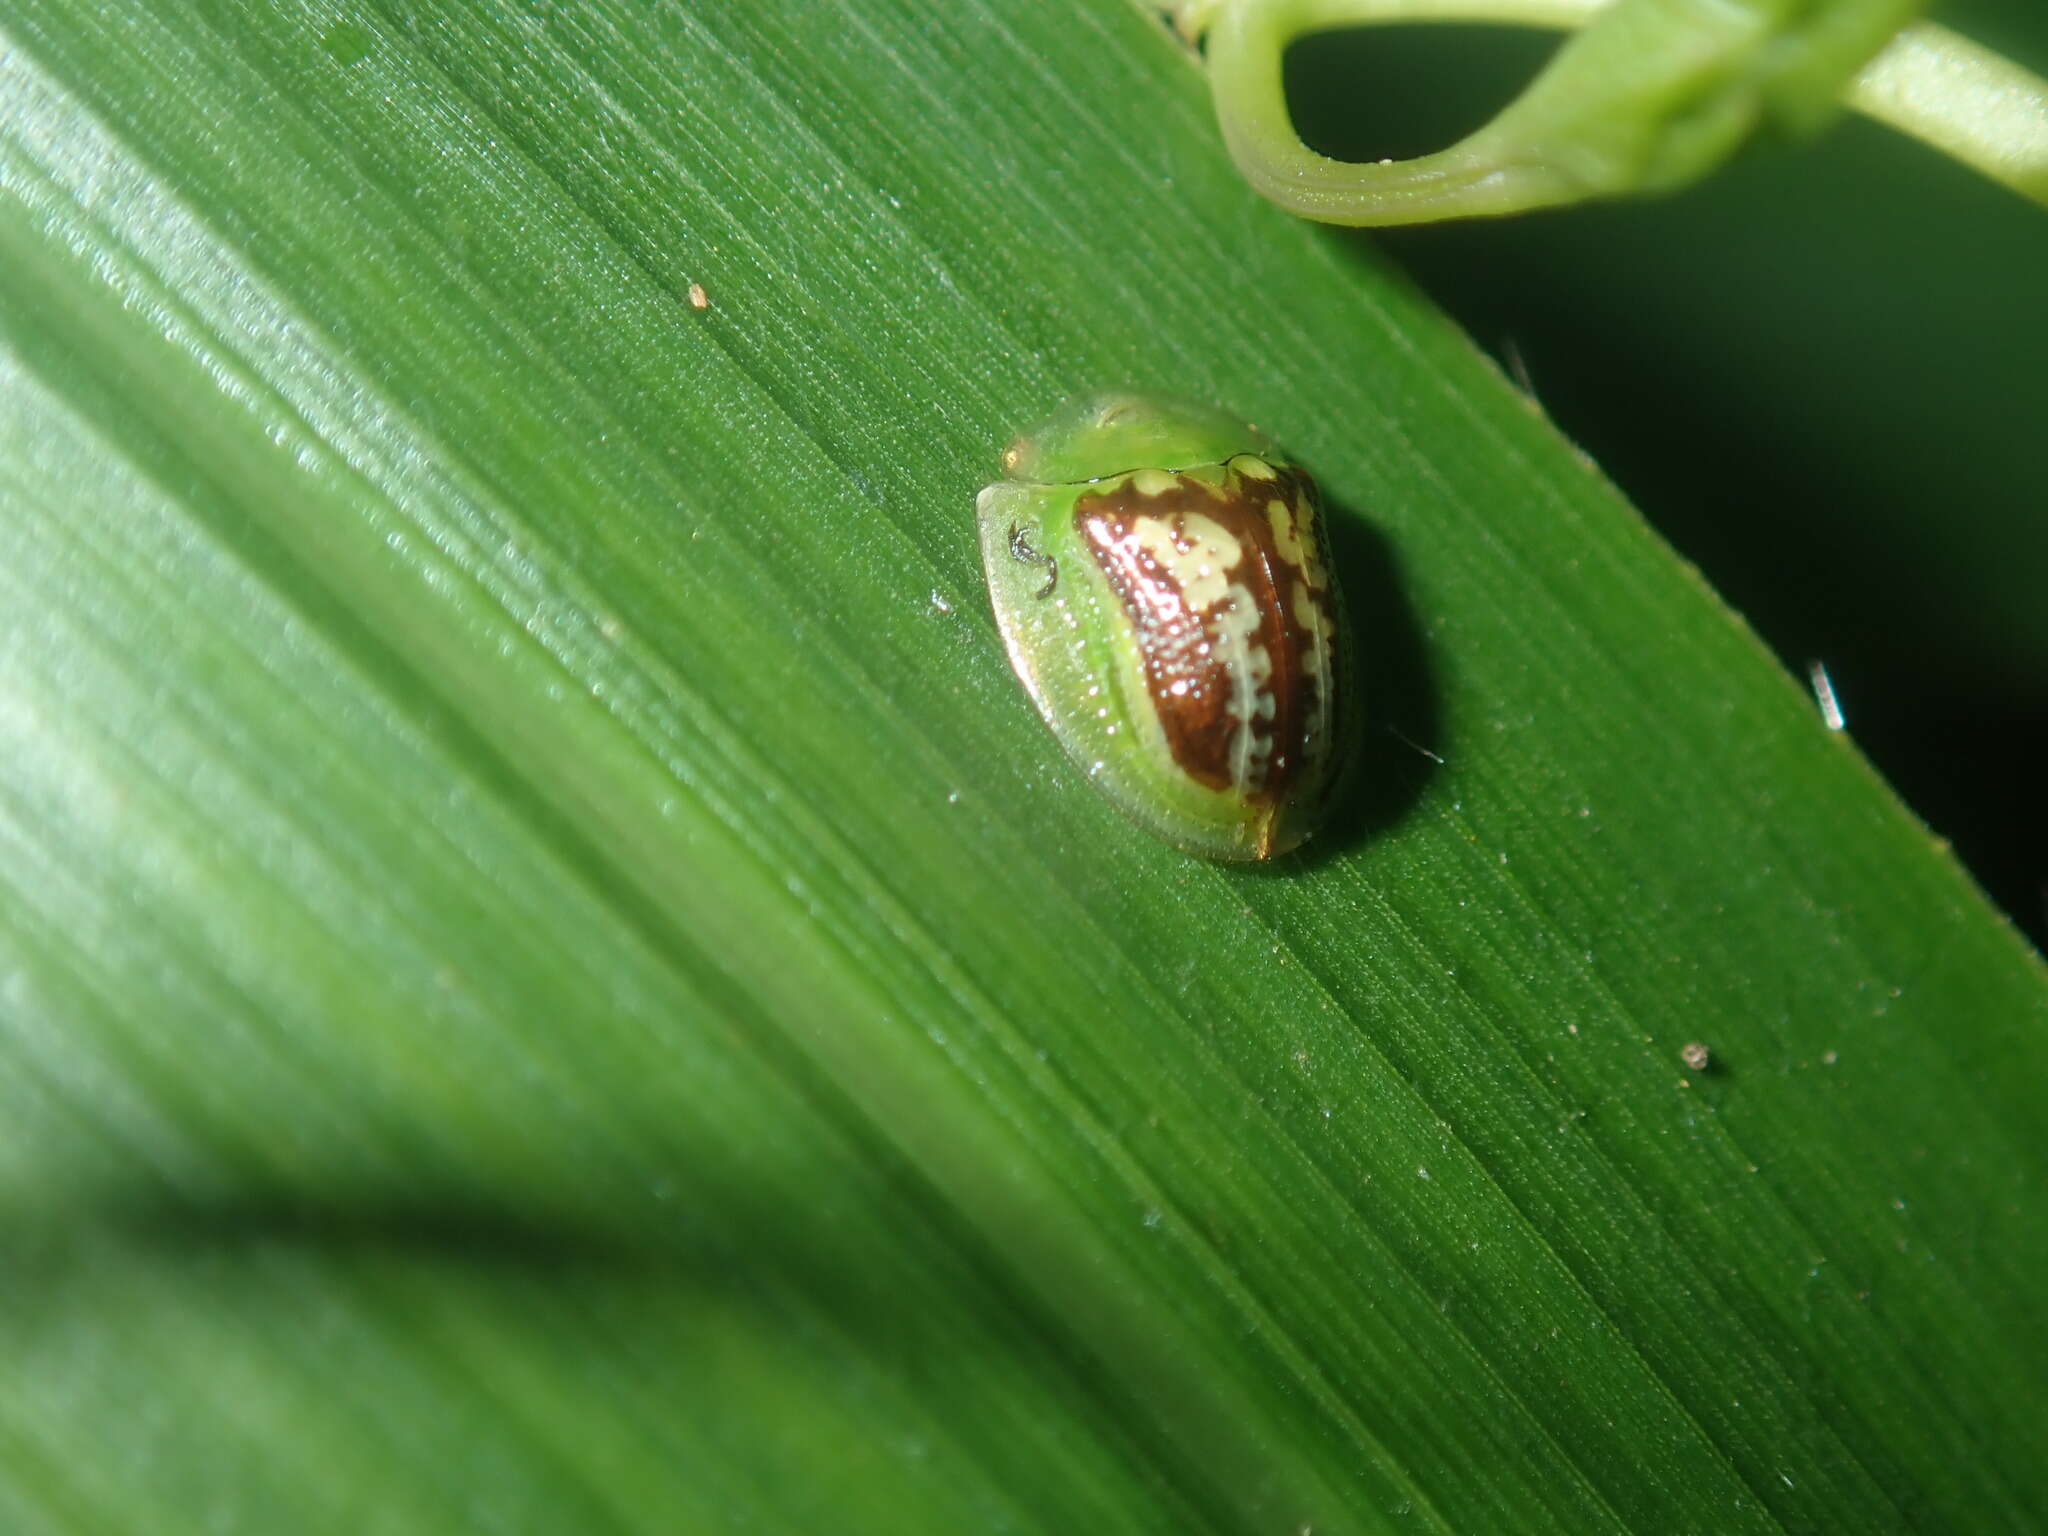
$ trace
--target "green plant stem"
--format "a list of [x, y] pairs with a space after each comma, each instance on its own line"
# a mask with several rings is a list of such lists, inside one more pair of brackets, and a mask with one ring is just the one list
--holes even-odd
[[[1176, 13], [1183, 33], [1207, 38], [1208, 67], [1223, 133], [1241, 169], [1262, 194], [1299, 215], [1337, 224], [1378, 225], [1511, 213], [1599, 196], [1672, 189], [1699, 178], [1759, 130], [1808, 131], [1839, 101], [1928, 143], [2036, 202], [2048, 205], [2048, 81], [1942, 27], [1918, 22], [1893, 33], [1914, 7], [1904, 3], [1834, 6], [1803, 22], [1760, 6], [1706, 6], [1684, 0], [1282, 0], [1199, 0]], [[1287, 44], [1305, 33], [1355, 25], [1446, 20], [1585, 30], [1491, 123], [1447, 150], [1409, 160], [1359, 164], [1328, 159], [1301, 143], [1287, 109], [1280, 65]]]
[[1907, 29], [1856, 78], [1846, 99], [1857, 111], [1925, 142], [2040, 205], [2048, 208], [2048, 81], [1949, 29], [1923, 22]]

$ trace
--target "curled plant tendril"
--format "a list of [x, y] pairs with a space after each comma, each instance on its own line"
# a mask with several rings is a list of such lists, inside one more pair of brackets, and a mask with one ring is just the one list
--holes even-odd
[[[1925, 141], [2048, 207], [2048, 82], [1943, 28], [1913, 21], [1925, 0], [1181, 0], [1168, 13], [1184, 39], [1202, 42], [1220, 124], [1233, 157], [1257, 191], [1298, 215], [1334, 224], [1383, 225], [1513, 213], [1600, 197], [1677, 189], [1704, 176], [1754, 136], [1810, 134], [1845, 104]], [[1578, 30], [1526, 89], [1486, 126], [1444, 151], [1408, 160], [1361, 164], [1330, 160], [1303, 145], [1288, 113], [1282, 79], [1283, 50], [1302, 34], [1358, 24], [1465, 21]]]

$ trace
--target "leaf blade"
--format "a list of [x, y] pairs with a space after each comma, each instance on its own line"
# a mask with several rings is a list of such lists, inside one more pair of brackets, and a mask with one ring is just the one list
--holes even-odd
[[[9, 1147], [15, 1195], [54, 1215], [55, 1272], [92, 1294], [3, 1417], [60, 1468], [67, 1426], [134, 1457], [130, 1498], [182, 1461], [194, 1508], [289, 1508], [259, 1463], [283, 1447], [347, 1529], [347, 1482], [439, 1413], [458, 1427], [390, 1487], [422, 1524], [446, 1523], [477, 1479], [510, 1478], [501, 1523], [634, 1525], [705, 1477], [704, 1521], [730, 1508], [815, 1528], [821, 1512], [1056, 1529], [1294, 1523], [1543, 1529], [1685, 1523], [1887, 1529], [1919, 1498], [1994, 1525], [2024, 1507], [2024, 1450], [1979, 1444], [1983, 1405], [2029, 1400], [2001, 1349], [2035, 1237], [1969, 1171], [2039, 1163], [2020, 1063], [2039, 1063], [2040, 972], [1740, 628], [1421, 302], [1331, 243], [1252, 207], [1210, 145], [1180, 65], [1122, 11], [921, 13], [878, 2], [841, 33], [801, 8], [588, 9], [523, 45], [517, 22], [450, 13], [333, 42], [321, 19], [217, 8], [196, 25], [38, 9], [15, 68], [41, 72], [50, 118], [11, 117], [9, 267], [6, 337], [38, 401], [18, 430], [32, 449], [70, 415], [77, 444], [8, 524], [61, 579], [16, 585], [16, 699], [53, 755], [15, 791], [15, 837], [75, 884], [54, 910], [17, 876], [12, 911], [102, 914], [67, 954], [15, 940], [40, 985], [124, 966], [82, 1041], [56, 997], [9, 1041], [22, 1078], [73, 1082], [76, 1132]], [[1130, 839], [1068, 772], [1011, 683], [978, 596], [970, 500], [1003, 433], [1059, 392], [1118, 370], [1191, 380], [1297, 447], [1349, 511], [1350, 573], [1388, 610], [1389, 671], [1446, 760], [1362, 836], [1276, 879], [1203, 868]], [[236, 1450], [200, 1455], [177, 1423], [123, 1434], [111, 1412], [131, 1374], [94, 1339], [121, 1330], [217, 1426], [202, 1362], [224, 1348], [294, 1427], [232, 1419]], [[324, 1382], [419, 1404], [323, 1470]], [[1850, 1216], [1894, 1190], [1973, 1271], [1887, 1254], [1888, 1221]], [[292, 1330], [327, 1288], [380, 1363], [347, 1370]], [[766, 1328], [667, 1295], [721, 1273], [772, 1295]], [[1814, 1247], [1905, 1314], [1898, 1338], [1842, 1290], [1801, 1291]], [[634, 1328], [730, 1362], [711, 1385], [641, 1363]], [[1677, 1045], [1708, 1034], [1726, 1078], [1678, 1090]], [[1103, 43], [1115, 90], [1074, 85], [1075, 24]], [[746, 1395], [731, 1460], [707, 1456], [722, 1388]], [[588, 1367], [550, 1338], [586, 1305], [600, 1318]], [[1859, 1080], [1852, 1026], [1883, 1001], [1882, 1058]], [[1801, 1375], [1807, 1349], [1859, 1366], [1832, 1394]], [[994, 178], [1021, 133], [1048, 191]], [[1789, 1064], [1840, 1027], [1840, 1073]], [[1001, 1372], [987, 1388], [932, 1364], [959, 1353]], [[1361, 504], [1402, 561], [1376, 575]], [[1890, 1399], [1954, 1360], [1967, 1382]], [[848, 1446], [873, 1401], [883, 1452]], [[1414, 779], [1390, 737], [1368, 767]], [[1034, 219], [1072, 240], [1049, 270]], [[813, 1506], [791, 1466], [844, 1492]]]

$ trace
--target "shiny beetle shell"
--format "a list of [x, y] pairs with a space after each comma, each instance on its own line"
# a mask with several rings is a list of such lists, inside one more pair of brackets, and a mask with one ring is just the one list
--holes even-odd
[[1228, 860], [1263, 860], [1297, 847], [1323, 818], [1346, 760], [1348, 657], [1338, 599], [1326, 560], [1319, 495], [1309, 473], [1279, 456], [1253, 430], [1219, 411], [1144, 395], [1119, 393], [1077, 401], [1011, 446], [1003, 456], [1004, 479], [983, 489], [977, 503], [981, 547], [994, 610], [1012, 665], [1065, 751], [1123, 812], [1169, 842], [1191, 853]]

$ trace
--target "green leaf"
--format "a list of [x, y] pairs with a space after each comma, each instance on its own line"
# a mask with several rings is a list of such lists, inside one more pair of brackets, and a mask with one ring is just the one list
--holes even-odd
[[[1801, 677], [1825, 662], [1859, 747], [2040, 945], [2048, 834], [2036, 770], [2048, 741], [2048, 522], [2040, 513], [2035, 421], [2048, 419], [2048, 310], [2035, 301], [2048, 259], [2048, 219], [1947, 159], [1912, 149], [1869, 121], [1851, 117], [1807, 148], [1753, 156], [1681, 196], [1581, 208], [1568, 216], [1430, 225], [1371, 237], [1507, 367]], [[1312, 144], [1342, 159], [1369, 159], [1451, 141], [1532, 73], [1551, 37], [1469, 28], [1379, 28], [1327, 35], [1294, 55], [1288, 89]], [[2010, 0], [1980, 0], [1975, 9], [1944, 14], [2029, 64], [2048, 62], [2048, 13]]]
[[[1083, 1], [329, 9], [27, 2], [0, 44], [0, 1001], [0, 1526], [17, 1531], [2004, 1530], [2042, 1507], [2045, 979], [2038, 962], [1742, 625], [1454, 329], [1372, 255], [1257, 203], [1221, 155], [1193, 72], [1136, 8]], [[1310, 857], [1248, 870], [1195, 862], [1136, 833], [1071, 770], [1008, 672], [980, 586], [971, 504], [1008, 433], [1079, 390], [1123, 383], [1201, 397], [1256, 421], [1320, 474], [1370, 683], [1359, 801]]]

